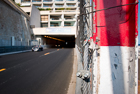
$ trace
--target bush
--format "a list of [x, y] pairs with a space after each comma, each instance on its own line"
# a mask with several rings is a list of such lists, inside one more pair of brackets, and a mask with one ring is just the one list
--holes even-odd
[[51, 8], [45, 8], [47, 9], [42, 8], [38, 8], [40, 11], [51, 10]]
[[57, 8], [57, 10], [64, 10], [64, 8]]
[[21, 6], [20, 3], [16, 3], [17, 6], [18, 4], [19, 8]]
[[71, 10], [71, 8], [66, 8], [66, 10]]

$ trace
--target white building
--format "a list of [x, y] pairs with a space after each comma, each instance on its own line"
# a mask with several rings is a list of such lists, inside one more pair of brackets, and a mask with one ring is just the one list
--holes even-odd
[[[76, 21], [78, 14], [79, 16], [79, 3], [81, 3], [77, 0], [15, 0], [16, 3], [20, 3], [21, 7], [26, 13], [30, 15], [30, 25], [36, 28], [33, 28], [33, 33], [35, 36], [35, 37], [39, 42], [39, 44], [44, 45], [49, 45], [53, 46], [59, 44], [67, 44], [75, 43], [76, 28], [77, 20]], [[61, 42], [63, 41], [59, 41], [59, 39], [65, 41], [65, 43], [63, 43]], [[75, 44], [71, 44], [73, 45]], [[35, 8], [36, 7], [38, 8]]]

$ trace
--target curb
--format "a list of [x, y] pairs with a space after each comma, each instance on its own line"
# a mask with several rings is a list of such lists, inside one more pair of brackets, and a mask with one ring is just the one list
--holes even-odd
[[77, 58], [76, 49], [74, 47], [74, 57], [73, 66], [73, 70], [70, 83], [69, 86], [67, 93], [68, 94], [75, 94], [76, 84], [76, 80], [77, 66]]
[[14, 52], [4, 53], [0, 54], [0, 56], [7, 55], [20, 53], [32, 51], [30, 50], [23, 50], [25, 51], [20, 51]]

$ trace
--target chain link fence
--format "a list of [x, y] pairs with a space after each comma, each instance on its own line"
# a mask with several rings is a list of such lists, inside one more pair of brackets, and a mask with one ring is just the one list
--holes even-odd
[[[93, 65], [92, 61], [93, 57], [92, 58], [93, 50], [89, 48], [90, 44], [89, 39], [90, 41], [90, 37], [92, 37], [92, 19], [91, 21], [92, 15], [88, 12], [92, 11], [90, 7], [91, 3], [91, 1], [89, 0], [80, 0], [80, 14], [77, 19], [77, 33], [76, 46], [78, 58], [78, 70], [77, 74], [79, 81], [77, 79], [77, 84], [78, 84], [76, 88], [76, 94], [92, 94], [93, 83], [92, 84], [93, 80], [93, 75], [92, 71]], [[88, 15], [85, 15], [86, 14]]]

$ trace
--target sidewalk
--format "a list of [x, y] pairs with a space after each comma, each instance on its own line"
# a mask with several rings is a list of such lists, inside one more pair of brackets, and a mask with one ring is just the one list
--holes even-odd
[[138, 79], [138, 94], [140, 94], [140, 81]]
[[5, 53], [0, 53], [0, 56], [4, 55], [8, 55], [13, 54], [26, 52], [31, 51], [33, 50], [24, 50], [22, 51], [11, 52]]
[[73, 71], [71, 79], [67, 93], [68, 94], [75, 94], [76, 84], [76, 80], [77, 76], [76, 78], [77, 68], [77, 58], [76, 49], [74, 47], [74, 58], [73, 67]]

